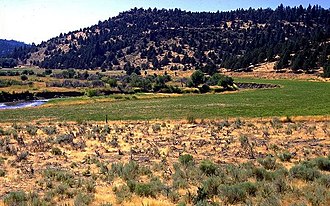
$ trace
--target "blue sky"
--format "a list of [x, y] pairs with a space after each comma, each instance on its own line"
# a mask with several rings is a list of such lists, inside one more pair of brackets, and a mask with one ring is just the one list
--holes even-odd
[[182, 10], [199, 11], [219, 11], [233, 10], [239, 8], [261, 8], [276, 8], [281, 2], [286, 6], [297, 6], [301, 4], [305, 6], [318, 4], [325, 8], [330, 8], [330, 0], [299, 0], [284, 0], [280, 1], [274, 0], [0, 0], [0, 39], [12, 39], [22, 41], [28, 43], [45, 41], [60, 34], [86, 27], [96, 24], [100, 20], [105, 20], [110, 17], [115, 16], [120, 12], [128, 10], [135, 7], [152, 8], [181, 8]]

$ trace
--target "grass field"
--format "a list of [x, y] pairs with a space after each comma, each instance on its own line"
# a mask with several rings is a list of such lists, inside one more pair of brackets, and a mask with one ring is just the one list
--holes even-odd
[[186, 95], [163, 98], [140, 98], [140, 95], [128, 96], [128, 98], [116, 99], [112, 97], [111, 101], [104, 97], [96, 97], [95, 99], [77, 98], [50, 101], [49, 104], [39, 108], [32, 108], [0, 111], [0, 121], [4, 122], [21, 121], [28, 121], [42, 119], [46, 120], [50, 119], [64, 121], [73, 121], [104, 120], [107, 114], [109, 120], [140, 120], [163, 119], [185, 119], [188, 117], [203, 119], [212, 118], [210, 119], [233, 117], [261, 117], [284, 116], [304, 116], [321, 115], [326, 116], [330, 115], [330, 84], [325, 82], [316, 82], [292, 80], [268, 80], [246, 79], [240, 79], [235, 81], [279, 84], [282, 88], [270, 89], [247, 90], [232, 93], [214, 94]]

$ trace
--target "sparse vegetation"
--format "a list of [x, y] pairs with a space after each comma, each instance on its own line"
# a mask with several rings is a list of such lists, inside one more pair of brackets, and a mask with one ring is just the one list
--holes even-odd
[[[168, 204], [241, 204], [248, 203], [262, 205], [281, 205], [281, 202], [292, 198], [306, 204], [322, 205], [328, 203], [329, 191], [329, 158], [320, 156], [312, 150], [325, 152], [327, 143], [322, 141], [316, 144], [312, 141], [296, 148], [294, 155], [284, 148], [292, 148], [303, 134], [312, 140], [315, 134], [325, 134], [324, 126], [327, 122], [309, 123], [302, 123], [298, 125], [301, 129], [292, 131], [295, 135], [288, 137], [285, 130], [292, 122], [281, 122], [281, 127], [274, 126], [276, 121], [252, 122], [239, 119], [217, 121], [204, 120], [196, 123], [148, 122], [126, 122], [107, 124], [84, 122], [80, 124], [71, 123], [25, 124], [5, 125], [1, 127], [0, 150], [2, 157], [0, 178], [14, 178], [7, 172], [13, 169], [21, 171], [20, 175], [28, 182], [36, 177], [33, 187], [40, 188], [38, 193], [29, 194], [25, 191], [13, 192], [5, 195], [3, 200], [6, 205], [30, 204], [49, 205], [71, 201], [75, 205], [93, 205], [97, 203], [119, 205], [145, 198], [151, 201], [162, 201]], [[272, 155], [265, 149], [263, 132], [263, 128], [269, 128], [272, 138], [268, 138], [266, 144], [267, 148], [277, 147]], [[14, 144], [17, 150], [9, 144], [8, 137], [13, 135], [12, 129], [16, 135]], [[34, 161], [36, 154], [45, 158], [37, 165], [28, 163]], [[109, 199], [99, 198], [103, 188], [107, 188]], [[304, 158], [303, 152], [310, 148], [309, 156], [298, 164], [297, 159]], [[142, 133], [159, 137], [157, 141], [152, 137], [139, 138]], [[225, 156], [234, 158], [227, 162], [221, 162]], [[307, 182], [307, 186], [296, 184], [300, 180]], [[185, 135], [178, 137], [179, 131], [186, 131]], [[313, 126], [313, 133], [305, 132]], [[198, 134], [194, 139], [188, 134]], [[20, 141], [21, 134], [24, 140], [24, 145]], [[251, 131], [257, 132], [253, 138]], [[222, 145], [223, 149], [218, 149], [217, 145]], [[290, 165], [288, 170], [283, 164]], [[251, 149], [255, 158], [251, 158]], [[241, 134], [245, 135], [235, 136], [231, 134]], [[25, 182], [17, 182], [19, 186]], [[129, 143], [130, 147], [123, 147]], [[219, 155], [212, 155], [215, 151]], [[43, 135], [38, 137], [40, 131]]]

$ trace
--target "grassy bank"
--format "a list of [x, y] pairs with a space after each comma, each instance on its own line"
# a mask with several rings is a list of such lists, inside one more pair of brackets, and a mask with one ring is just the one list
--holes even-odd
[[[52, 119], [66, 121], [76, 120], [80, 121], [85, 120], [104, 120], [107, 114], [109, 120], [135, 120], [164, 119], [186, 119], [188, 116], [196, 118], [215, 118], [238, 117], [260, 117], [283, 116], [299, 116], [322, 115], [330, 115], [330, 104], [330, 84], [323, 82], [314, 82], [291, 80], [262, 80], [240, 79], [237, 81], [246, 82], [269, 83], [281, 85], [281, 88], [271, 89], [248, 90], [224, 94], [212, 94], [186, 95], [163, 98], [140, 98], [139, 95], [122, 98], [112, 98], [115, 100], [107, 101], [102, 97], [103, 101], [99, 101], [100, 97], [84, 101], [82, 98], [51, 101], [49, 106], [34, 108], [0, 111], [0, 121], [4, 122], [17, 121], [28, 121], [38, 119]], [[69, 100], [70, 104], [66, 104]]]

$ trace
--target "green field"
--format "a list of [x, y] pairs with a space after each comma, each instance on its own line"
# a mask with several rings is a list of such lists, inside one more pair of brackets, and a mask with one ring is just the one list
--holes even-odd
[[[247, 90], [226, 94], [205, 94], [185, 95], [176, 97], [141, 99], [140, 95], [130, 96], [126, 98], [113, 101], [82, 104], [63, 104], [66, 102], [81, 102], [83, 98], [74, 98], [51, 101], [52, 106], [48, 107], [32, 108], [13, 110], [4, 110], [0, 111], [0, 122], [26, 121], [42, 119], [50, 119], [64, 121], [75, 121], [104, 120], [107, 114], [109, 120], [141, 120], [164, 119], [185, 119], [188, 117], [192, 117], [200, 119], [205, 119], [209, 118], [214, 119], [232, 117], [262, 117], [285, 116], [293, 116], [330, 115], [330, 83], [292, 80], [263, 80], [239, 79], [240, 82], [250, 82], [280, 84], [282, 88], [270, 89]], [[104, 97], [95, 97], [98, 98], [106, 98]]]

